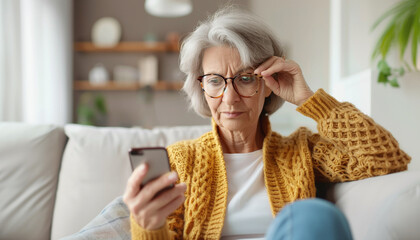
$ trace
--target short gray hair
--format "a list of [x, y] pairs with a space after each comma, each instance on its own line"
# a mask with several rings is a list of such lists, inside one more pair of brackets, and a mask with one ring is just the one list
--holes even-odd
[[[211, 16], [205, 21], [199, 24], [195, 30], [186, 37], [181, 46], [180, 57], [180, 69], [187, 75], [183, 90], [187, 95], [191, 107], [200, 115], [204, 117], [211, 117], [211, 112], [208, 106], [197, 78], [203, 74], [202, 63], [203, 53], [207, 48], [215, 46], [228, 46], [237, 49], [244, 67], [256, 67], [272, 56], [283, 56], [283, 51], [278, 41], [274, 35], [262, 21], [248, 12], [235, 6], [226, 6]], [[285, 101], [273, 93], [266, 98], [262, 114], [273, 114]]]

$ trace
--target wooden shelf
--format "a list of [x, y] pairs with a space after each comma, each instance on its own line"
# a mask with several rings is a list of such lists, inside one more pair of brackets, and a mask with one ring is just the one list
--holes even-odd
[[[119, 83], [112, 81], [102, 84], [92, 84], [86, 80], [79, 80], [74, 82], [73, 90], [78, 91], [136, 91], [141, 89], [147, 87], [147, 85], [142, 85], [138, 83]], [[158, 91], [175, 90], [179, 90], [183, 87], [183, 82], [178, 82], [158, 81], [157, 83], [151, 86], [152, 89]]]
[[179, 52], [179, 46], [177, 45], [175, 46], [166, 42], [121, 42], [117, 45], [113, 47], [99, 47], [95, 46], [92, 42], [75, 42], [74, 47], [75, 51], [82, 52]]

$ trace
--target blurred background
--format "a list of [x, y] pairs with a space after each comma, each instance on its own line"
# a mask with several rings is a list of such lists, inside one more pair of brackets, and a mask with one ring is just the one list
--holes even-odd
[[[145, 127], [210, 124], [209, 119], [201, 118], [188, 108], [185, 97], [180, 91], [184, 77], [178, 69], [179, 41], [201, 21], [228, 1], [173, 0], [183, 5], [179, 9], [169, 1], [159, 0], [122, 0], [0, 0], [0, 121], [15, 121], [60, 124], [75, 123], [102, 126]], [[420, 74], [415, 71], [408, 72], [399, 79], [399, 88], [378, 82], [377, 60], [371, 62], [371, 54], [385, 24], [380, 25], [373, 33], [370, 28], [383, 13], [401, 0], [235, 0], [228, 3], [239, 5], [257, 15], [270, 26], [281, 42], [288, 57], [298, 62], [312, 90], [322, 88], [341, 101], [350, 101], [392, 133], [400, 143], [403, 149], [415, 159], [409, 168], [420, 169], [420, 151], [417, 142], [420, 131], [418, 124], [420, 115]], [[287, 103], [271, 117], [273, 128], [285, 136], [301, 126], [306, 126], [316, 131], [316, 122], [297, 113], [294, 106]], [[391, 63], [398, 63], [398, 55], [391, 50], [387, 60]]]

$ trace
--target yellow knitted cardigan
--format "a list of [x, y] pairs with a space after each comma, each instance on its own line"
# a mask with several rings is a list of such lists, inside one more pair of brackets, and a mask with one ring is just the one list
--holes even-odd
[[[400, 149], [398, 144], [391, 134], [357, 109], [351, 103], [340, 103], [321, 89], [296, 110], [317, 121], [319, 133], [312, 133], [307, 128], [301, 127], [286, 138], [272, 131], [267, 117], [263, 118], [265, 135], [263, 146], [264, 180], [269, 198], [273, 217], [279, 212], [284, 205], [299, 199], [315, 197], [316, 192], [315, 185], [316, 181], [340, 182], [360, 179], [405, 170], [410, 160], [409, 156]], [[163, 228], [151, 231], [143, 229], [131, 217], [131, 229], [132, 239], [219, 239], [223, 226], [227, 204], [228, 185], [222, 149], [218, 134], [217, 127], [213, 120], [213, 131], [207, 133], [197, 139], [179, 142], [167, 148], [172, 168], [178, 173], [180, 181], [187, 184], [186, 199], [183, 205], [168, 217], [167, 224]]]

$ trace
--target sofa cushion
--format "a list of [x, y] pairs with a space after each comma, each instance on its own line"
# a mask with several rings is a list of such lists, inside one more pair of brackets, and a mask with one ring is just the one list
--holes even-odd
[[104, 128], [83, 126], [74, 124], [65, 126], [65, 132], [69, 139], [64, 153], [57, 193], [56, 206], [54, 212], [52, 235], [53, 240], [77, 232], [91, 220], [110, 202], [118, 196], [122, 195], [125, 189], [126, 182], [131, 173], [131, 169], [128, 156], [128, 150], [132, 147], [166, 146], [180, 140], [196, 138], [210, 130], [210, 126], [159, 128], [151, 130], [139, 128], [126, 128], [108, 127]]
[[336, 184], [332, 190], [332, 194], [337, 206], [343, 211], [348, 219], [353, 232], [354, 239], [366, 240], [373, 239], [389, 240], [396, 239], [417, 239], [420, 234], [420, 228], [417, 226], [420, 221], [420, 172], [416, 171], [407, 171], [388, 175], [370, 178], [358, 181]]
[[21, 123], [4, 122], [0, 124], [0, 210], [0, 239], [50, 239], [51, 224], [59, 169], [62, 155], [66, 139], [63, 128], [51, 125], [33, 125]]

